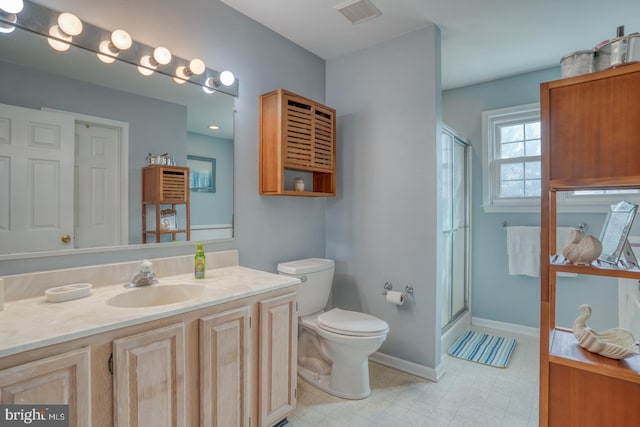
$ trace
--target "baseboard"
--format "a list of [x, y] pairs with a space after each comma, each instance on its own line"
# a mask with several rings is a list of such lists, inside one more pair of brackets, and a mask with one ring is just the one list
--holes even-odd
[[444, 367], [442, 363], [435, 369], [391, 356], [380, 352], [377, 352], [369, 357], [369, 360], [376, 363], [393, 368], [400, 371], [416, 376], [435, 382], [436, 382], [441, 378], [444, 373]]
[[472, 317], [472, 326], [475, 326], [488, 328], [495, 329], [499, 331], [514, 333], [528, 336], [537, 337], [539, 336], [539, 328], [528, 327], [520, 325], [502, 322], [486, 319], [476, 317]]
[[441, 339], [441, 353], [446, 354], [449, 347], [463, 334], [468, 330], [472, 323], [471, 313], [468, 310], [460, 319], [456, 321], [454, 325], [449, 328], [446, 332], [442, 334]]

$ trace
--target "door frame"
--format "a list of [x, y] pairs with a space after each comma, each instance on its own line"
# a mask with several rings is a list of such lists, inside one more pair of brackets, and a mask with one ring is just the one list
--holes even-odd
[[[74, 125], [81, 123], [92, 125], [115, 128], [119, 133], [119, 186], [120, 219], [119, 220], [120, 226], [119, 235], [120, 245], [128, 245], [129, 231], [129, 208], [128, 179], [129, 167], [128, 163], [129, 159], [129, 123], [100, 117], [82, 114], [53, 108], [43, 107], [42, 111], [50, 111], [72, 116], [75, 122]], [[73, 248], [76, 249], [84, 249], [82, 248]]]

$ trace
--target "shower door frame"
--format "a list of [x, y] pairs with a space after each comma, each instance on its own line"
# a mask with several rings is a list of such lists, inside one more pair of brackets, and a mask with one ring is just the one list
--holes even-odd
[[[465, 202], [463, 218], [464, 217], [464, 238], [465, 245], [464, 252], [464, 259], [462, 263], [464, 270], [463, 274], [464, 286], [463, 296], [464, 300], [463, 307], [454, 313], [453, 306], [453, 289], [448, 292], [449, 296], [448, 301], [449, 305], [448, 310], [449, 311], [448, 322], [441, 324], [441, 332], [444, 333], [453, 328], [461, 320], [466, 318], [465, 322], [471, 323], [470, 315], [471, 309], [471, 247], [471, 230], [472, 226], [471, 221], [472, 193], [471, 188], [472, 168], [471, 145], [468, 139], [458, 133], [450, 127], [443, 123], [442, 134], [447, 134], [452, 137], [452, 148], [457, 144], [461, 145], [464, 149], [463, 159], [464, 159], [463, 171], [465, 175], [463, 178], [463, 197]], [[452, 242], [450, 258], [451, 263], [442, 267], [450, 270], [451, 285], [453, 286], [453, 273], [455, 252], [454, 247], [454, 240], [452, 237]], [[456, 166], [454, 162], [454, 150], [452, 149], [450, 154], [453, 167], [451, 170], [455, 170]], [[442, 292], [442, 298], [445, 298], [444, 279], [445, 275], [443, 273]], [[453, 223], [450, 232], [452, 235], [458, 230]], [[444, 141], [442, 141], [442, 147], [444, 156]], [[450, 180], [451, 187], [453, 187], [453, 179]], [[452, 194], [455, 189], [449, 188]], [[455, 198], [451, 197], [452, 205]], [[453, 207], [450, 214], [453, 216]], [[446, 233], [442, 229], [441, 233]]]

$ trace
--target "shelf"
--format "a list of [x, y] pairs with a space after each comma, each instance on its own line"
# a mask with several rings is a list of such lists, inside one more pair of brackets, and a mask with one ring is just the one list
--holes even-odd
[[185, 229], [179, 229], [181, 230], [177, 230], [159, 231], [160, 232], [153, 230], [146, 230], [145, 232], [149, 234], [155, 234], [164, 235], [180, 233], [187, 233], [187, 230]]
[[572, 332], [560, 329], [554, 329], [550, 342], [549, 362], [570, 367], [586, 371], [613, 378], [629, 381], [640, 384], [640, 356], [634, 356], [621, 360], [611, 359], [588, 351], [580, 347]]
[[308, 197], [331, 197], [335, 195], [332, 193], [319, 192], [307, 191], [297, 192], [299, 191], [289, 191], [285, 190], [285, 191], [281, 193], [276, 193], [279, 195], [289, 196]]
[[623, 259], [616, 266], [596, 260], [589, 266], [569, 264], [562, 255], [557, 254], [550, 256], [550, 272], [561, 272], [581, 274], [626, 278], [631, 279], [636, 279], [640, 280], [640, 267], [627, 264]]
[[595, 178], [569, 179], [557, 179], [549, 181], [549, 187], [551, 191], [565, 191], [611, 189], [637, 189], [640, 185], [640, 176], [625, 176], [623, 177], [609, 177], [605, 178], [601, 177]]

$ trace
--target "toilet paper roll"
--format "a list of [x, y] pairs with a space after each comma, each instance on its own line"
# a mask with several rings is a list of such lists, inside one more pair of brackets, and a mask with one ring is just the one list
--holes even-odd
[[386, 296], [386, 300], [391, 303], [397, 305], [401, 305], [404, 303], [405, 299], [404, 295], [402, 292], [396, 291], [388, 291]]

